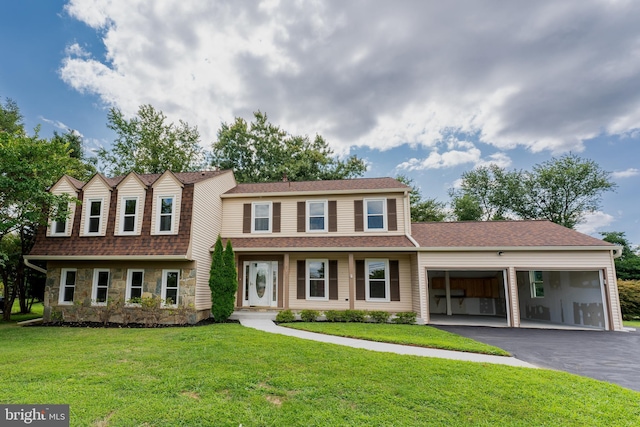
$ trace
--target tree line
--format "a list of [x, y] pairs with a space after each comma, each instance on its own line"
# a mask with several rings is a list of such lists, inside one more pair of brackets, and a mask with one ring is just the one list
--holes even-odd
[[[24, 257], [34, 244], [36, 229], [46, 225], [49, 219], [64, 220], [68, 214], [69, 197], [51, 195], [47, 190], [64, 174], [85, 181], [99, 170], [107, 175], [120, 175], [130, 173], [161, 173], [168, 169], [177, 172], [193, 171], [208, 167], [232, 169], [238, 182], [258, 182], [346, 179], [363, 176], [367, 169], [366, 162], [355, 155], [343, 159], [336, 156], [323, 136], [293, 135], [269, 121], [266, 113], [256, 111], [251, 122], [239, 117], [230, 123], [222, 123], [209, 152], [202, 148], [198, 128], [183, 121], [169, 122], [163, 112], [150, 105], [141, 105], [134, 117], [128, 119], [118, 108], [111, 108], [107, 115], [107, 127], [116, 133], [111, 148], [100, 148], [94, 156], [87, 156], [80, 133], [71, 130], [42, 139], [37, 126], [30, 135], [25, 128], [18, 105], [8, 98], [0, 107], [0, 276], [4, 289], [4, 319], [8, 321], [14, 301], [18, 298], [21, 312], [28, 312], [34, 297], [42, 294], [44, 280], [41, 274], [25, 268]], [[463, 173], [460, 187], [450, 190], [450, 203], [422, 197], [418, 187], [407, 176], [397, 176], [398, 180], [410, 186], [411, 221], [530, 219], [547, 219], [572, 229], [583, 220], [585, 215], [599, 209], [603, 194], [616, 188], [609, 174], [592, 161], [570, 154], [537, 165], [530, 171], [509, 171], [494, 165], [482, 167]], [[627, 261], [632, 276], [640, 278], [640, 266], [633, 261], [636, 256], [622, 232], [611, 232], [603, 237], [617, 244], [624, 240], [628, 249], [623, 256]]]

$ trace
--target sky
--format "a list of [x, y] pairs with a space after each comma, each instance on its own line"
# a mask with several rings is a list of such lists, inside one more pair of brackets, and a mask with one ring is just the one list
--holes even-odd
[[271, 121], [294, 135], [322, 135], [339, 156], [356, 154], [368, 163], [367, 177], [407, 175], [420, 187], [423, 196], [448, 202], [448, 190], [458, 185], [463, 172], [492, 163], [508, 169], [529, 170], [535, 165], [570, 152], [597, 162], [618, 186], [602, 198], [601, 209], [587, 216], [577, 230], [599, 237], [600, 231], [623, 231], [633, 244], [640, 244], [640, 25], [640, 2], [623, 0], [505, 1], [433, 1], [415, 0], [317, 1], [82, 0], [29, 0], [4, 2], [0, 19], [0, 98], [16, 100], [29, 131], [39, 125], [41, 137], [72, 129], [80, 133], [89, 152], [112, 145], [114, 134], [106, 127], [108, 108], [117, 107], [130, 118], [142, 104], [151, 104], [173, 121], [183, 120], [200, 130], [202, 147], [209, 149], [221, 124], [242, 117], [250, 121], [253, 111], [264, 111]]

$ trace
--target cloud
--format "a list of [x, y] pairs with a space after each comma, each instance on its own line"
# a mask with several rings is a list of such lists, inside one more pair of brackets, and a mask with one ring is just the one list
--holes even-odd
[[615, 220], [615, 217], [609, 214], [600, 211], [596, 211], [586, 215], [584, 219], [580, 224], [576, 225], [576, 230], [582, 233], [589, 234], [595, 234], [598, 230], [608, 226]]
[[[604, 2], [593, 0], [518, 2], [435, 2], [341, 1], [255, 2], [220, 1], [70, 0], [65, 10], [69, 15], [94, 29], [104, 44], [105, 58], [89, 55], [82, 42], [71, 41], [60, 67], [60, 77], [78, 92], [96, 94], [105, 105], [119, 107], [126, 115], [134, 114], [140, 104], [151, 103], [173, 120], [182, 119], [199, 127], [205, 143], [213, 140], [221, 121], [231, 122], [235, 116], [250, 118], [253, 110], [267, 111], [272, 121], [293, 133], [322, 134], [339, 154], [359, 145], [384, 151], [404, 144], [432, 150], [450, 134], [471, 135], [502, 152], [520, 146], [535, 152], [581, 152], [585, 141], [602, 134], [629, 135], [640, 127], [640, 92], [635, 89], [640, 78], [640, 47], [637, 36], [637, 18], [640, 14], [640, 2]], [[480, 160], [473, 148], [457, 149], [442, 153], [434, 152], [421, 162], [433, 168]]]
[[621, 171], [616, 171], [612, 173], [612, 177], [615, 179], [623, 178], [627, 178], [639, 175], [640, 174], [640, 170], [636, 168], [628, 168], [628, 169]]
[[65, 124], [59, 121], [55, 120], [48, 119], [44, 117], [40, 116], [40, 120], [44, 121], [44, 122], [49, 124], [56, 128], [66, 131], [70, 128]]

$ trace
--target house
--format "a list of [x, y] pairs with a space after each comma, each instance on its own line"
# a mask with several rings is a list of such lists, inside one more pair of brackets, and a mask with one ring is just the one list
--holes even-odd
[[83, 204], [71, 207], [72, 217], [64, 224], [52, 223], [40, 235], [27, 261], [47, 261], [47, 315], [69, 309], [76, 300], [99, 310], [109, 296], [127, 299], [156, 294], [167, 308], [193, 307], [192, 323], [208, 317], [211, 305], [208, 278], [212, 249], [218, 234], [233, 243], [238, 271], [237, 309], [384, 310], [392, 313], [416, 311], [419, 323], [431, 323], [450, 318], [489, 319], [510, 327], [525, 327], [540, 323], [562, 327], [585, 327], [620, 331], [622, 324], [613, 259], [619, 247], [546, 221], [451, 222], [411, 224], [408, 187], [393, 178], [371, 178], [325, 181], [237, 184], [229, 170], [178, 174], [142, 175], [108, 178], [98, 174], [85, 184], [64, 176], [50, 191], [75, 195]]

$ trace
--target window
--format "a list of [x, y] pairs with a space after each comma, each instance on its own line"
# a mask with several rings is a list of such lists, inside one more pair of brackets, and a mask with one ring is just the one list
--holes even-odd
[[307, 231], [327, 231], [327, 201], [307, 201], [307, 210], [308, 214], [307, 225]]
[[375, 230], [385, 230], [385, 211], [386, 199], [370, 199], [365, 201], [365, 213], [366, 217], [365, 228], [366, 231]]
[[121, 207], [122, 211], [121, 222], [121, 233], [133, 233], [135, 232], [137, 209], [137, 198], [123, 198]]
[[544, 286], [543, 271], [530, 271], [531, 298], [544, 298]]
[[306, 297], [307, 299], [322, 300], [328, 300], [328, 260], [306, 260], [306, 285], [307, 292]]
[[110, 275], [110, 271], [107, 269], [95, 269], [94, 272], [93, 286], [92, 299], [96, 305], [106, 305], [108, 296], [108, 292]]
[[61, 277], [59, 299], [59, 304], [71, 304], [74, 300], [74, 296], [76, 281], [77, 272], [76, 269], [62, 269], [62, 273]]
[[252, 206], [253, 211], [252, 232], [271, 232], [271, 221], [272, 205], [270, 201], [266, 203], [253, 203]]
[[164, 301], [163, 305], [166, 306], [174, 306], [174, 307], [178, 305], [179, 288], [179, 270], [163, 270], [162, 287], [162, 298]]
[[389, 274], [388, 261], [384, 259], [370, 259], [365, 261], [366, 297], [366, 301], [380, 301], [384, 302], [389, 301]]
[[157, 228], [158, 232], [169, 233], [173, 231], [174, 203], [174, 196], [162, 196], [158, 198], [159, 204], [157, 223], [158, 221]]
[[128, 270], [126, 296], [125, 300], [128, 302], [135, 300], [132, 302], [139, 302], [139, 300], [142, 296], [143, 288], [144, 270]]
[[101, 215], [102, 207], [102, 200], [89, 200], [88, 215], [87, 223], [86, 228], [86, 233], [89, 234], [89, 233], [96, 234], [100, 232]]
[[52, 234], [57, 235], [62, 235], [66, 234], [66, 227], [67, 221], [52, 221]]

